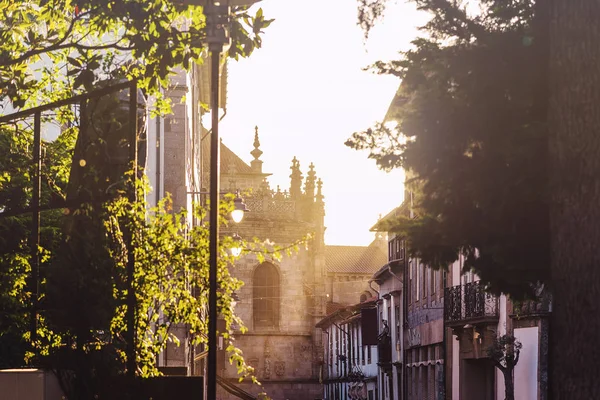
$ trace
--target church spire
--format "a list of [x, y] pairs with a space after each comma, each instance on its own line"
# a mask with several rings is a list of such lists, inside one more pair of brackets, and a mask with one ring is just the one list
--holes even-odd
[[255, 158], [251, 162], [251, 167], [254, 172], [258, 173], [262, 173], [262, 167], [263, 161], [259, 160], [259, 159], [263, 152], [260, 148], [260, 143], [258, 133], [258, 126], [255, 126], [255, 131], [254, 140], [253, 144], [254, 148], [250, 153]]
[[317, 181], [317, 192], [315, 198], [315, 214], [314, 216], [317, 227], [316, 234], [317, 243], [320, 247], [324, 245], [324, 238], [325, 228], [324, 224], [325, 210], [324, 197], [322, 193], [322, 187], [323, 183], [320, 177]]
[[314, 170], [314, 165], [312, 162], [309, 167], [309, 171], [307, 174], [307, 176], [305, 184], [305, 193], [308, 199], [312, 201], [314, 199], [315, 193], [316, 172]]
[[320, 177], [317, 181], [317, 185], [316, 202], [321, 205], [321, 204], [325, 203], [323, 201], [324, 197], [322, 194], [322, 187], [323, 183]]
[[301, 194], [302, 174], [300, 170], [300, 164], [298, 160], [294, 157], [292, 161], [292, 166], [289, 168], [293, 171], [290, 176], [291, 180], [290, 187], [290, 196], [293, 200], [299, 198]]

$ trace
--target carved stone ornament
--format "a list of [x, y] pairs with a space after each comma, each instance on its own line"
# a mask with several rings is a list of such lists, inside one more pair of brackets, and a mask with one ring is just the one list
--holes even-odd
[[282, 377], [285, 373], [285, 362], [283, 361], [276, 361], [274, 365], [275, 369], [275, 372], [278, 377]]

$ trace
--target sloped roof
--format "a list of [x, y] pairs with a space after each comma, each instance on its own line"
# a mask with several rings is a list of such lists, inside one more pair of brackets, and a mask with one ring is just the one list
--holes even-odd
[[[230, 172], [232, 164], [234, 166], [236, 174], [256, 174], [249, 165], [245, 162], [222, 142], [220, 144], [220, 165], [221, 173], [226, 174]], [[202, 156], [203, 167], [205, 171], [210, 171], [210, 136], [207, 136], [202, 142]]]
[[321, 328], [325, 328], [337, 320], [339, 322], [348, 321], [355, 318], [360, 317], [360, 310], [364, 308], [369, 308], [373, 307], [378, 299], [379, 297], [375, 296], [362, 303], [346, 306], [342, 306], [338, 303], [327, 303], [337, 306], [327, 310], [327, 315], [314, 326]]
[[328, 315], [336, 311], [347, 307], [347, 306], [340, 303], [334, 302], [327, 302], [326, 305], [326, 315]]
[[368, 246], [345, 246], [329, 245], [325, 246], [326, 267], [328, 273], [372, 274], [378, 270], [383, 265], [387, 262], [387, 255], [380, 244], [376, 241], [382, 239], [377, 239]]

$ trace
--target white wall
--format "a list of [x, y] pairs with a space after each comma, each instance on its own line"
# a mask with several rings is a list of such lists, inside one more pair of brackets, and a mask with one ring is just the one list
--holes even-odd
[[47, 371], [36, 369], [14, 369], [10, 370], [0, 370], [0, 389], [2, 393], [1, 398], [5, 400], [62, 400], [64, 396], [55, 375], [51, 371]]
[[521, 342], [523, 346], [521, 350], [519, 361], [515, 368], [514, 374], [515, 386], [515, 400], [534, 400], [538, 398], [537, 376], [538, 370], [538, 327], [522, 328], [514, 329], [514, 337]]
[[[507, 312], [507, 299], [506, 295], [502, 294], [498, 300], [499, 314], [499, 318], [497, 336], [500, 337], [507, 333], [507, 321], [508, 317]], [[504, 375], [500, 370], [496, 368], [495, 370], [496, 376], [496, 387], [497, 399], [505, 399], [505, 386]], [[527, 400], [533, 400], [532, 398]]]
[[458, 341], [455, 340], [456, 336], [452, 335], [452, 400], [460, 400], [460, 360], [459, 347]]

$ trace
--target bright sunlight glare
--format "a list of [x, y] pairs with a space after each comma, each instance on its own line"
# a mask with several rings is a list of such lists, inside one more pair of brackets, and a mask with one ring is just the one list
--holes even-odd
[[403, 173], [399, 170], [388, 173], [378, 170], [373, 160], [367, 159], [368, 153], [355, 151], [345, 146], [344, 142], [353, 132], [365, 129], [382, 120], [399, 85], [398, 78], [379, 75], [363, 70], [375, 61], [398, 59], [398, 51], [406, 50], [417, 33], [416, 26], [422, 25], [425, 18], [414, 9], [414, 5], [390, 1], [385, 20], [375, 28], [366, 42], [357, 21], [357, 2], [345, 0], [307, 0], [300, 3], [278, 0], [266, 0], [259, 3], [267, 18], [275, 18], [275, 22], [265, 31], [263, 47], [249, 59], [230, 64], [227, 115], [222, 124], [223, 142], [246, 161], [250, 161], [255, 124], [259, 127], [264, 172], [274, 173], [269, 182], [272, 188], [288, 189], [291, 160], [296, 155], [305, 177], [310, 163], [314, 161], [316, 174], [322, 179], [326, 205], [326, 244], [368, 245], [375, 235], [368, 230], [379, 218], [401, 203], [403, 195]]

